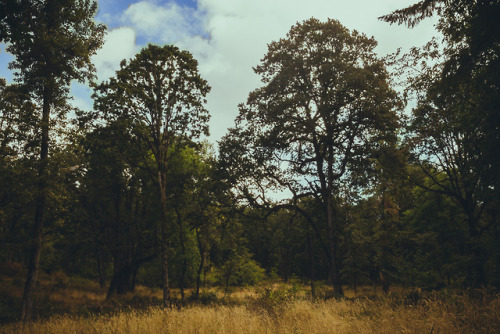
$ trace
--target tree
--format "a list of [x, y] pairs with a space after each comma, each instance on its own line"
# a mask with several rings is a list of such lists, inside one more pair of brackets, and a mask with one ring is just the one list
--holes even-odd
[[419, 185], [428, 189], [454, 198], [465, 214], [470, 238], [467, 248], [473, 257], [469, 270], [469, 284], [477, 285], [485, 283], [484, 268], [487, 258], [487, 253], [478, 242], [482, 234], [498, 221], [500, 194], [500, 159], [497, 153], [500, 149], [500, 135], [498, 130], [500, 126], [500, 60], [498, 56], [500, 49], [500, 2], [487, 0], [473, 1], [457, 0], [453, 1], [432, 0], [420, 2], [412, 6], [387, 15], [381, 18], [391, 23], [406, 23], [411, 27], [427, 16], [438, 13], [439, 21], [437, 28], [443, 35], [442, 51], [437, 50], [436, 43], [432, 42], [422, 49], [414, 48], [410, 54], [401, 58], [404, 69], [412, 69], [430, 58], [432, 66], [425, 66], [418, 71], [410, 72], [409, 90], [417, 92], [417, 105], [414, 109], [410, 127], [411, 143], [415, 159], [435, 186]]
[[[103, 286], [106, 258], [111, 257], [113, 261], [113, 273], [107, 294], [108, 298], [114, 295], [134, 291], [137, 271], [141, 265], [158, 257], [157, 228], [159, 216], [159, 204], [157, 187], [144, 167], [144, 162], [137, 144], [127, 131], [126, 123], [115, 122], [86, 134], [82, 145], [85, 149], [85, 174], [81, 181], [81, 198], [83, 215], [74, 221], [79, 224], [79, 242], [73, 242], [74, 247], [85, 252], [95, 260], [101, 281]], [[152, 156], [149, 163], [153, 162]]]
[[377, 41], [355, 31], [351, 32], [334, 19], [323, 23], [316, 19], [310, 19], [292, 27], [286, 38], [269, 44], [268, 52], [254, 71], [261, 76], [264, 86], [250, 93], [247, 104], [241, 106], [236, 125], [221, 143], [222, 158], [235, 175], [240, 175], [240, 188], [242, 193], [252, 197], [254, 203], [264, 203], [267, 190], [281, 190], [286, 189], [292, 193], [294, 203], [307, 196], [314, 196], [322, 209], [328, 232], [328, 257], [331, 282], [338, 297], [343, 294], [340, 276], [341, 261], [339, 251], [339, 238], [341, 223], [336, 206], [343, 187], [360, 185], [367, 175], [372, 153], [383, 145], [384, 140], [392, 136], [397, 125], [395, 110], [398, 105], [397, 95], [390, 87], [383, 61], [377, 58], [374, 51]]
[[95, 91], [95, 109], [101, 112], [104, 119], [110, 121], [124, 118], [129, 120], [131, 125], [130, 130], [138, 140], [147, 144], [148, 150], [143, 152], [144, 156], [152, 154], [156, 166], [148, 166], [155, 175], [161, 196], [162, 216], [161, 233], [162, 259], [163, 301], [165, 305], [170, 304], [170, 293], [168, 277], [168, 253], [167, 244], [169, 232], [167, 186], [168, 175], [171, 161], [186, 143], [208, 133], [209, 114], [203, 105], [210, 88], [206, 81], [199, 76], [197, 62], [188, 51], [180, 51], [177, 47], [149, 45], [128, 62], [124, 60], [115, 77], [97, 87]]
[[[410, 284], [434, 287], [463, 284], [467, 274], [465, 269], [468, 255], [463, 247], [466, 243], [468, 232], [467, 224], [463, 217], [463, 213], [458, 204], [453, 198], [435, 191], [431, 191], [415, 186], [413, 190], [415, 197], [415, 203], [414, 207], [406, 211], [403, 218], [409, 237], [406, 254], [406, 261], [402, 261], [406, 266], [405, 274], [407, 275]], [[431, 179], [427, 178], [422, 181], [429, 187], [438, 187]], [[446, 181], [447, 175], [442, 173], [439, 177]]]
[[47, 168], [49, 156], [50, 136], [52, 113], [66, 114], [68, 108], [66, 101], [69, 90], [69, 85], [72, 80], [84, 81], [91, 78], [94, 68], [89, 59], [102, 46], [105, 27], [94, 22], [93, 17], [97, 11], [97, 3], [90, 0], [64, 0], [26, 1], [3, 0], [0, 5], [0, 41], [8, 43], [6, 50], [15, 56], [15, 60], [10, 64], [10, 68], [16, 70], [15, 75], [17, 81], [27, 88], [32, 98], [41, 106], [41, 115], [38, 123], [40, 152], [38, 171], [38, 190], [35, 207], [33, 250], [29, 265], [22, 305], [22, 320], [28, 320], [32, 317], [33, 297], [39, 265], [42, 243], [43, 224], [47, 198], [45, 189], [47, 181]]
[[34, 189], [31, 181], [36, 174], [30, 167], [31, 153], [30, 145], [33, 141], [33, 126], [34, 122], [33, 113], [35, 106], [29, 98], [28, 94], [18, 85], [7, 85], [5, 80], [0, 77], [0, 250], [0, 258], [6, 262], [19, 261], [24, 258], [24, 251], [27, 231], [26, 222], [32, 220], [32, 212], [27, 212], [26, 207], [30, 205], [31, 195]]

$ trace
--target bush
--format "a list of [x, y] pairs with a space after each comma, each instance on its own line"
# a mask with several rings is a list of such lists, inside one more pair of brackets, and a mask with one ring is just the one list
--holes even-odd
[[216, 269], [213, 273], [217, 278], [217, 284], [224, 286], [226, 285], [233, 286], [249, 286], [254, 285], [265, 279], [265, 270], [259, 266], [259, 265], [255, 260], [242, 256], [235, 256], [235, 257], [226, 262], [222, 268]]
[[250, 308], [259, 311], [267, 313], [269, 316], [274, 317], [281, 315], [286, 309], [288, 305], [292, 303], [296, 298], [296, 294], [298, 290], [295, 285], [288, 289], [276, 289], [266, 288], [262, 294], [252, 303], [251, 302]]

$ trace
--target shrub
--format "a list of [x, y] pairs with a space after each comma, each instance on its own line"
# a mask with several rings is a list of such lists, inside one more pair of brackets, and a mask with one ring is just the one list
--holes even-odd
[[269, 316], [274, 317], [281, 315], [292, 302], [296, 299], [296, 294], [298, 290], [295, 285], [288, 289], [279, 289], [265, 288], [263, 293], [256, 299], [250, 304], [250, 308], [257, 311], [263, 311], [269, 315]]

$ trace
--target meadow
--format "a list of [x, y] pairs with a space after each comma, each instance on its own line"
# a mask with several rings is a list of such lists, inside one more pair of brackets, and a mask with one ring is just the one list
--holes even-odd
[[174, 290], [175, 304], [170, 308], [160, 308], [161, 290], [138, 286], [135, 293], [109, 299], [95, 282], [77, 277], [70, 277], [61, 272], [42, 275], [36, 302], [37, 320], [31, 323], [23, 324], [15, 321], [22, 292], [22, 280], [11, 267], [10, 275], [0, 275], [0, 295], [1, 333], [500, 333], [500, 293], [492, 289], [423, 291], [419, 289], [396, 287], [387, 295], [382, 293], [380, 287], [370, 286], [358, 288], [356, 292], [346, 287], [346, 298], [339, 300], [329, 298], [330, 288], [318, 282], [316, 289], [316, 298], [312, 298], [309, 286], [295, 279], [290, 283], [271, 281], [255, 286], [231, 289], [228, 294], [215, 287], [204, 289], [198, 301], [188, 297], [181, 301], [178, 291]]

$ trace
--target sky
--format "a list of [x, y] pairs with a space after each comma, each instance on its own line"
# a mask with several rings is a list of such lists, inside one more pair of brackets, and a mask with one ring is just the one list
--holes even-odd
[[[234, 124], [234, 120], [238, 113], [237, 105], [246, 101], [249, 93], [261, 85], [260, 78], [251, 68], [257, 66], [267, 51], [267, 44], [286, 36], [292, 25], [313, 17], [323, 21], [329, 18], [338, 20], [350, 30], [357, 30], [379, 41], [376, 51], [381, 57], [394, 52], [400, 47], [404, 52], [413, 46], [422, 46], [436, 34], [434, 29], [435, 19], [428, 19], [413, 29], [386, 23], [376, 19], [380, 16], [415, 3], [417, 0], [305, 0], [103, 0], [99, 0], [99, 10], [95, 20], [105, 24], [109, 29], [102, 49], [93, 58], [100, 81], [106, 80], [115, 74], [121, 60], [131, 58], [149, 43], [160, 44], [173, 44], [192, 53], [199, 63], [200, 74], [213, 87], [207, 98], [207, 108], [211, 114], [209, 142], [216, 143]], [[91, 89], [75, 82], [72, 86], [73, 104], [81, 109], [92, 110]], [[5, 53], [4, 45], [0, 45], [0, 76], [12, 83], [12, 74], [6, 69], [13, 56]]]

